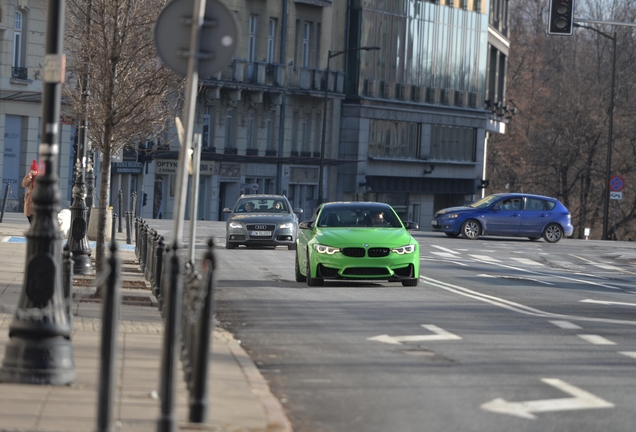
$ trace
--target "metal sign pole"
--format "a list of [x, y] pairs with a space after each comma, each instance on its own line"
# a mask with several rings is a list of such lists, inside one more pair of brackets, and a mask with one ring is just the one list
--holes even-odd
[[195, 134], [192, 161], [193, 166], [192, 181], [192, 186], [190, 200], [190, 219], [189, 242], [189, 260], [194, 267], [195, 259], [195, 248], [196, 226], [198, 206], [198, 197], [200, 181], [201, 144], [201, 134]]

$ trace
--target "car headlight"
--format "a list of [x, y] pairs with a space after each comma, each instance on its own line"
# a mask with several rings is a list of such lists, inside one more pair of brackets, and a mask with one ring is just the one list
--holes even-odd
[[415, 245], [411, 244], [395, 248], [392, 248], [391, 251], [398, 254], [409, 254], [414, 252], [416, 248], [415, 249]]
[[459, 214], [455, 213], [450, 213], [445, 215], [440, 219], [451, 219], [459, 217]]
[[243, 225], [240, 223], [234, 222], [230, 222], [229, 224], [229, 228], [234, 229], [239, 229], [243, 228]]
[[290, 222], [286, 223], [283, 223], [279, 225], [279, 228], [282, 229], [289, 229], [293, 228], [294, 224]]
[[320, 244], [314, 244], [313, 246], [315, 251], [322, 254], [327, 254], [332, 255], [336, 253], [340, 252], [340, 249]]

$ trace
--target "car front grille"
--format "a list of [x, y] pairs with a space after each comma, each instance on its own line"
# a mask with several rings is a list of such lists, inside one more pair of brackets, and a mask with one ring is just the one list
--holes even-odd
[[365, 255], [365, 249], [363, 248], [342, 248], [341, 251], [342, 254], [349, 257], [364, 257]]
[[[262, 239], [260, 240], [268, 239], [272, 239], [275, 231], [276, 226], [269, 224], [247, 224], [247, 228], [250, 239]], [[269, 232], [269, 235], [252, 235], [252, 232]]]
[[389, 255], [391, 251], [387, 248], [370, 248], [368, 251], [368, 256], [371, 257], [384, 257]]

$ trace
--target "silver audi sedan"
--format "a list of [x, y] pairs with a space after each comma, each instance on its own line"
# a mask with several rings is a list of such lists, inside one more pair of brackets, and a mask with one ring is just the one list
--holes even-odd
[[233, 208], [226, 208], [222, 211], [229, 214], [226, 224], [226, 249], [233, 249], [240, 245], [248, 246], [286, 246], [291, 250], [295, 250], [298, 224], [298, 216], [303, 210], [299, 208], [293, 210], [286, 196], [280, 195], [264, 194], [260, 195], [242, 195], [237, 201]]

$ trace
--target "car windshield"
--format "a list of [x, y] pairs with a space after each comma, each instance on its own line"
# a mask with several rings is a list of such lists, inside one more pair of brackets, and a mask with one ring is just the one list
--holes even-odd
[[492, 203], [500, 198], [500, 197], [494, 195], [490, 195], [483, 198], [468, 205], [468, 207], [480, 209], [489, 207]]
[[317, 227], [368, 227], [391, 228], [402, 228], [402, 224], [396, 216], [390, 207], [381, 207], [377, 206], [371, 207], [359, 206], [329, 206], [322, 211], [319, 217]]
[[243, 198], [238, 201], [234, 211], [237, 213], [289, 213], [289, 208], [287, 203], [285, 200], [278, 198]]

